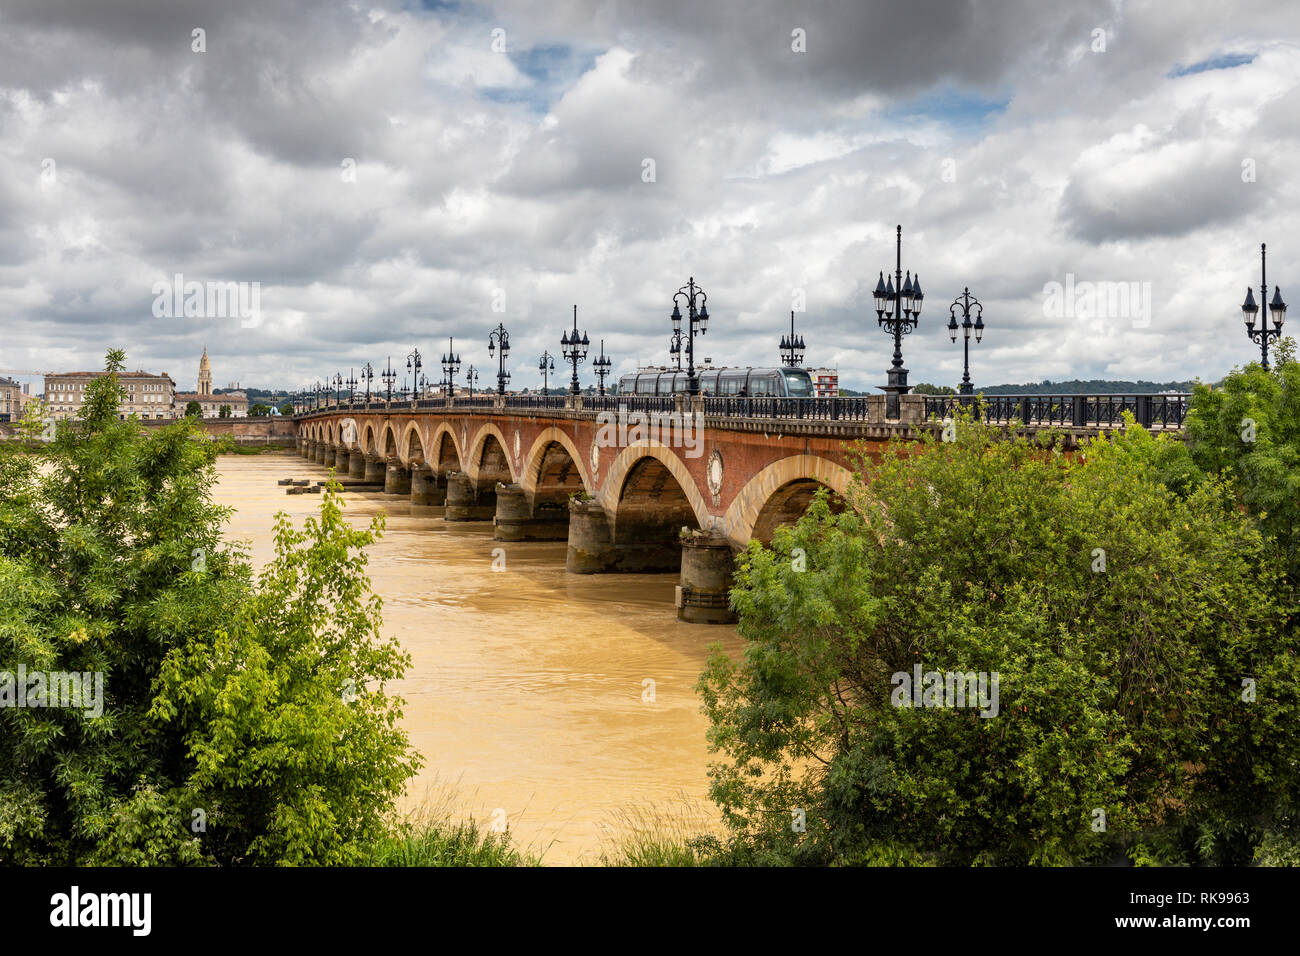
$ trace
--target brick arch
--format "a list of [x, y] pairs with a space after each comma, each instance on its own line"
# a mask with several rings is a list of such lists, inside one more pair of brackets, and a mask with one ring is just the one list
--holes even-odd
[[396, 430], [390, 421], [381, 428], [379, 444], [376, 451], [379, 456], [386, 459], [390, 457], [400, 457], [400, 447]]
[[[355, 419], [349, 417], [339, 420], [339, 433], [340, 445], [346, 448], [350, 451], [358, 447], [359, 427]], [[346, 441], [350, 434], [351, 442]]]
[[542, 474], [548, 448], [554, 444], [561, 445], [572, 460], [583, 488], [588, 494], [592, 493], [592, 485], [584, 455], [580, 453], [572, 437], [561, 429], [551, 426], [546, 429], [536, 438], [525, 457], [521, 485], [530, 498], [535, 496]]
[[803, 454], [784, 458], [767, 466], [749, 480], [733, 500], [723, 519], [723, 530], [736, 546], [743, 548], [753, 536], [765, 510], [777, 495], [794, 483], [814, 482], [845, 498], [854, 475], [847, 468], [819, 456]]
[[701, 528], [708, 528], [714, 520], [693, 478], [681, 458], [669, 446], [647, 440], [640, 440], [621, 450], [610, 467], [598, 498], [607, 512], [616, 516], [623, 496], [623, 490], [629, 476], [638, 463], [647, 458], [656, 459], [676, 481]]
[[468, 458], [462, 456], [463, 471], [477, 484], [480, 477], [482, 457], [489, 437], [493, 438], [499, 444], [505, 461], [506, 471], [511, 482], [515, 481], [515, 470], [509, 450], [511, 446], [507, 442], [504, 435], [495, 423], [487, 422], [478, 429], [470, 443], [470, 453]]
[[[412, 419], [402, 430], [400, 440], [398, 444], [398, 454], [403, 464], [409, 467], [417, 457], [423, 462], [425, 455], [425, 450], [418, 423]], [[413, 448], [413, 443], [418, 446]]]
[[334, 445], [334, 425], [332, 421], [327, 425], [327, 430], [328, 442], [330, 445]]
[[367, 455], [375, 455], [375, 431], [372, 423], [367, 422], [362, 435], [361, 451]]
[[[456, 431], [449, 422], [444, 420], [439, 423], [426, 447], [426, 457], [431, 465], [438, 469], [439, 474], [444, 474], [449, 470], [457, 470], [464, 471], [467, 466], [464, 453]], [[448, 468], [443, 465], [442, 453], [444, 448], [444, 436], [450, 440], [455, 456], [454, 467]]]

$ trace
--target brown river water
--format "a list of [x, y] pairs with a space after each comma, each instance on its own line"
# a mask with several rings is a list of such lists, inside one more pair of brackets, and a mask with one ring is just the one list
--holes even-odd
[[[384, 631], [396, 637], [413, 659], [405, 680], [391, 687], [406, 700], [404, 724], [426, 765], [408, 787], [405, 810], [426, 804], [487, 825], [504, 819], [518, 842], [552, 864], [593, 863], [627, 830], [628, 818], [668, 817], [696, 831], [716, 828], [717, 814], [708, 800], [706, 725], [694, 688], [712, 643], [719, 642], [734, 656], [741, 646], [734, 627], [680, 624], [672, 607], [676, 575], [574, 575], [564, 572], [565, 542], [494, 543], [490, 522], [445, 523], [439, 509], [412, 508], [406, 499], [367, 490], [344, 494], [348, 519], [362, 528], [379, 512], [386, 512], [386, 532], [370, 552], [371, 584], [383, 600]], [[324, 469], [293, 454], [221, 457], [215, 499], [234, 508], [225, 536], [248, 543], [257, 568], [274, 556], [273, 515], [284, 510], [299, 524], [320, 506], [317, 495], [287, 496], [277, 478], [324, 478]], [[493, 548], [505, 549], [505, 571], [493, 571]]]

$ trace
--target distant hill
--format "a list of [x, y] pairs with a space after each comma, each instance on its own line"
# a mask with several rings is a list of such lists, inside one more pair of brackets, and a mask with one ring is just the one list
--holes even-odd
[[[976, 392], [988, 395], [1031, 394], [1068, 395], [1083, 394], [1156, 394], [1162, 392], [1191, 392], [1196, 381], [1176, 381], [1161, 383], [1146, 381], [1104, 380], [1072, 380], [1064, 382], [1045, 381], [1020, 384], [1001, 384], [992, 386], [976, 385]], [[945, 388], [921, 382], [912, 389], [917, 393], [936, 394], [956, 392], [954, 386]], [[860, 391], [842, 387], [841, 394], [849, 396], [880, 394], [879, 390]]]

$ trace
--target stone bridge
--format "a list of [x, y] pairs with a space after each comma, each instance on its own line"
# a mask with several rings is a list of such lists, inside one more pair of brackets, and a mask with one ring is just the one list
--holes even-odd
[[[497, 541], [567, 540], [566, 569], [572, 573], [678, 572], [678, 616], [693, 621], [729, 621], [728, 597], [734, 553], [753, 539], [768, 543], [777, 527], [797, 520], [820, 487], [841, 496], [849, 486], [853, 443], [878, 456], [892, 437], [912, 438], [953, 402], [905, 394], [899, 420], [885, 420], [884, 397], [806, 399], [482, 395], [472, 398], [342, 404], [297, 416], [299, 451], [354, 484], [408, 497], [413, 506], [441, 507], [446, 521], [492, 521]], [[1098, 431], [1101, 425], [1065, 423], [1074, 434]], [[1064, 414], [1080, 416], [1076, 402]]]

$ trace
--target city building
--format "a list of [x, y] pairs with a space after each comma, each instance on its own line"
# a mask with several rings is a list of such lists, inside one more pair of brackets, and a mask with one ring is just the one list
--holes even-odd
[[812, 379], [815, 397], [833, 397], [839, 395], [839, 378], [837, 369], [821, 368], [817, 369], [807, 369]]
[[0, 377], [0, 422], [15, 422], [20, 420], [22, 416], [24, 403], [23, 399], [25, 386], [7, 377]]
[[221, 417], [221, 410], [224, 405], [230, 409], [226, 417], [247, 418], [249, 405], [246, 392], [232, 389], [217, 393], [213, 391], [211, 365], [205, 346], [200, 362], [197, 383], [197, 391], [193, 393], [177, 393], [176, 400], [177, 417], [184, 416], [190, 402], [197, 402], [201, 407], [201, 417], [208, 418]]
[[[124, 419], [133, 414], [147, 420], [175, 418], [175, 383], [167, 373], [154, 374], [138, 370], [133, 372], [120, 372], [117, 377], [125, 393], [118, 410], [120, 419]], [[66, 373], [47, 373], [44, 378], [44, 398], [50, 417], [59, 420], [77, 417], [83, 403], [86, 388], [95, 380], [109, 373], [103, 372], [70, 372]]]

